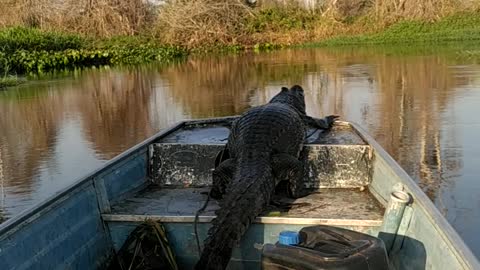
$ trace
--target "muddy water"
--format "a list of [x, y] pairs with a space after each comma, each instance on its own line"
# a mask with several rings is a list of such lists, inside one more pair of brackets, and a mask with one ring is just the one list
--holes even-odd
[[305, 87], [308, 113], [315, 116], [337, 113], [347, 120], [356, 122], [369, 131], [418, 183], [476, 253], [480, 255], [480, 238], [477, 233], [480, 226], [480, 143], [480, 66], [472, 60], [457, 58], [456, 49], [434, 48], [402, 51], [378, 48], [352, 49], [308, 49], [284, 51], [271, 53], [194, 59], [165, 67], [155, 66], [77, 71], [59, 78], [38, 81], [0, 93], [0, 220], [10, 218], [73, 182], [77, 178], [100, 166], [107, 160], [172, 123], [185, 118], [200, 118], [238, 114], [250, 107], [264, 103], [283, 86], [299, 84]]

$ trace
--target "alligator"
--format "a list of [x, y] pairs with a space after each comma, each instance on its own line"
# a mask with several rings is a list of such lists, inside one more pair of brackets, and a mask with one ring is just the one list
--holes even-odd
[[304, 188], [303, 178], [305, 171], [305, 155], [302, 151], [308, 125], [321, 129], [329, 129], [338, 116], [331, 115], [319, 120], [306, 115], [306, 110], [304, 92], [301, 86], [295, 85], [289, 89], [283, 86], [280, 92], [270, 100], [267, 104], [251, 108], [232, 123], [230, 135], [218, 165], [212, 173], [213, 185], [210, 194], [211, 198], [220, 199], [220, 207], [216, 212], [217, 217], [212, 221], [212, 226], [204, 243], [204, 249], [194, 269], [226, 269], [230, 259], [233, 247], [238, 243], [252, 222], [264, 209], [270, 202], [276, 187], [281, 182], [286, 182], [288, 195], [293, 198], [303, 197], [308, 194], [308, 190]]

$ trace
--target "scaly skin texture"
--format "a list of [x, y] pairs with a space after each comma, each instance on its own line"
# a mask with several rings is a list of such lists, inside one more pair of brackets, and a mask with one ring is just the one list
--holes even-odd
[[303, 90], [300, 86], [296, 85], [290, 89], [283, 87], [281, 92], [271, 99], [269, 103], [251, 109], [246, 112], [232, 124], [231, 132], [224, 152], [226, 156], [213, 173], [213, 184], [211, 196], [221, 200], [220, 209], [216, 211], [217, 216], [213, 221], [208, 237], [205, 241], [203, 253], [195, 269], [225, 269], [230, 259], [233, 247], [239, 242], [253, 220], [260, 214], [271, 199], [277, 184], [283, 180], [288, 181], [288, 190], [291, 197], [297, 198], [307, 195], [307, 191], [303, 188], [304, 164], [299, 158], [308, 125], [313, 125], [319, 128], [326, 129], [331, 126], [337, 116], [329, 116], [324, 119], [315, 119], [306, 115]]

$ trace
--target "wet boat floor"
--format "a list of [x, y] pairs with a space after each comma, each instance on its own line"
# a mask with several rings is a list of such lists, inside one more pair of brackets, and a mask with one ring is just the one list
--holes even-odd
[[[380, 225], [383, 217], [384, 209], [368, 190], [362, 191], [358, 189], [324, 189], [305, 197], [295, 200], [276, 195], [274, 200], [278, 205], [269, 205], [261, 216], [268, 218], [272, 217], [294, 219], [310, 219], [315, 220], [319, 223], [340, 223], [356, 225], [369, 225], [373, 226]], [[144, 190], [112, 206], [111, 215], [126, 216], [134, 216], [146, 218], [150, 216], [157, 217], [193, 217], [198, 209], [202, 207], [207, 197], [208, 188], [161, 188], [157, 186], [150, 186]], [[214, 211], [219, 207], [218, 202], [212, 199], [206, 209], [200, 216], [215, 216]]]

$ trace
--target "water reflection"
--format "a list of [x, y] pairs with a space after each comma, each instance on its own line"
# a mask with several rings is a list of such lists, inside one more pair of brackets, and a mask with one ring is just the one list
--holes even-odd
[[93, 144], [95, 151], [101, 155], [103, 159], [110, 159], [116, 155], [121, 150], [126, 148], [130, 145], [140, 141], [146, 136], [153, 133], [149, 111], [150, 108], [149, 103], [153, 94], [151, 77], [145, 75], [140, 72], [134, 70], [118, 74], [114, 72], [100, 73], [93, 73], [88, 76], [89, 80], [82, 80], [80, 84], [80, 89], [89, 89], [78, 98], [75, 109], [82, 117], [83, 132], [87, 140]]
[[457, 142], [456, 129], [450, 129], [446, 135], [442, 146], [440, 140], [443, 123], [454, 122], [454, 116], [444, 113], [448, 108], [448, 102], [459, 94], [455, 89], [464, 87], [470, 83], [471, 78], [457, 75], [450, 67], [451, 59], [437, 55], [405, 56], [393, 57], [387, 54], [370, 51], [344, 50], [335, 52], [319, 50], [303, 50], [277, 53], [203, 60], [191, 60], [187, 64], [170, 68], [163, 73], [167, 75], [173, 96], [187, 108], [193, 117], [205, 117], [219, 115], [240, 113], [247, 107], [265, 103], [282, 85], [301, 84], [306, 88], [307, 107], [310, 114], [319, 116], [331, 113], [339, 114], [350, 120], [358, 122], [369, 130], [374, 136], [401, 164], [410, 174], [418, 180], [431, 199], [435, 201], [440, 184], [448, 184], [449, 175], [457, 175], [462, 166], [461, 161], [461, 143]]
[[[480, 100], [480, 66], [459, 61], [449, 49], [400, 52], [376, 48], [357, 49], [357, 48], [337, 50], [315, 49], [283, 51], [273, 53], [191, 59], [168, 67], [159, 66], [79, 71], [73, 77], [37, 83], [0, 93], [0, 217], [9, 217], [51, 194], [124, 150], [174, 122], [186, 118], [198, 118], [239, 114], [249, 107], [264, 103], [284, 85], [301, 84], [306, 90], [308, 113], [317, 116], [334, 113], [358, 123], [370, 132], [422, 187], [428, 195], [454, 224], [465, 237], [474, 233], [474, 226], [466, 226], [462, 219], [480, 226], [480, 215], [472, 215], [473, 204], [462, 200], [480, 189], [480, 185], [471, 183], [480, 170], [474, 167], [475, 156], [480, 152], [474, 138], [478, 137], [480, 120], [470, 116], [480, 111], [474, 104]], [[480, 252], [480, 246], [472, 240], [470, 244]], [[465, 136], [466, 129], [472, 136]], [[475, 196], [476, 205], [480, 202]]]

